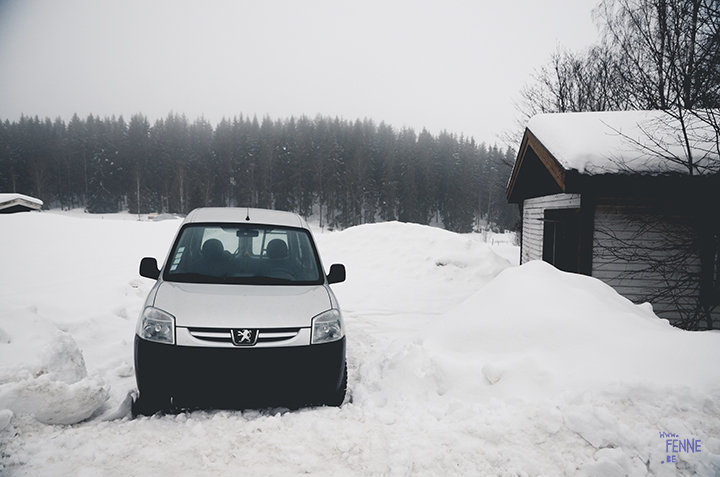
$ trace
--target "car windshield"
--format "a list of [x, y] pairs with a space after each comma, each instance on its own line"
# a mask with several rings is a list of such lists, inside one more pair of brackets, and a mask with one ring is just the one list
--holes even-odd
[[166, 281], [200, 283], [273, 284], [319, 284], [323, 282], [318, 259], [309, 233], [302, 229], [256, 225], [232, 224], [190, 224], [183, 228], [174, 246], [163, 277]]

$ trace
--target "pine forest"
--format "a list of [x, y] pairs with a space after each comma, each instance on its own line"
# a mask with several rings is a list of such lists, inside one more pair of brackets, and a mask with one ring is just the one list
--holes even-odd
[[463, 233], [486, 228], [513, 229], [517, 222], [517, 210], [505, 202], [505, 189], [515, 154], [511, 148], [505, 150], [446, 132], [435, 136], [424, 130], [418, 134], [412, 129], [395, 130], [386, 124], [366, 120], [349, 121], [324, 117], [277, 120], [240, 117], [219, 122], [215, 127], [203, 119], [189, 120], [183, 115], [172, 113], [151, 125], [146, 117], [137, 113], [127, 123], [122, 116], [102, 119], [92, 114], [83, 120], [76, 115], [68, 122], [22, 116], [19, 121], [0, 123], [0, 192], [16, 192], [41, 198], [47, 207], [73, 208], [84, 207], [88, 213], [109, 213], [127, 210], [131, 213], [186, 213], [199, 206], [245, 206], [294, 211], [305, 217], [319, 217], [322, 227], [344, 228], [365, 223], [396, 220], [424, 224], [437, 223], [449, 230]]

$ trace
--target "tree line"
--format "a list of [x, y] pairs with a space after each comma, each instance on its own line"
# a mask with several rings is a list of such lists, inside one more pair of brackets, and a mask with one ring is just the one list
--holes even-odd
[[294, 211], [305, 217], [319, 216], [322, 226], [343, 228], [364, 223], [395, 220], [425, 224], [437, 221], [451, 231], [468, 232], [483, 226], [511, 229], [517, 224], [517, 211], [505, 202], [504, 191], [515, 154], [511, 147], [505, 150], [446, 132], [435, 136], [424, 130], [418, 134], [412, 129], [393, 130], [392, 126], [367, 120], [350, 121], [324, 117], [277, 120], [242, 117], [221, 120], [215, 127], [202, 118], [191, 121], [183, 115], [172, 113], [152, 124], [140, 113], [125, 121], [123, 117], [101, 118], [91, 115], [84, 119], [74, 115], [69, 122], [22, 116], [19, 121], [0, 123], [0, 190], [37, 196], [48, 206], [67, 208], [85, 207], [89, 213], [109, 213], [125, 210], [135, 213], [184, 213], [201, 206], [245, 206]]

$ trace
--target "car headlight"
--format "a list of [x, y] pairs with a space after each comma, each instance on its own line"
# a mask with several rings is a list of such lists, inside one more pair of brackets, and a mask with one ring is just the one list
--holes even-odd
[[344, 328], [341, 314], [338, 309], [331, 309], [314, 317], [312, 321], [312, 338], [311, 343], [315, 344], [331, 342], [339, 340], [344, 337]]
[[139, 325], [138, 334], [140, 338], [150, 341], [169, 344], [174, 344], [175, 339], [175, 318], [168, 313], [157, 308], [151, 307], [146, 307], [143, 312]]

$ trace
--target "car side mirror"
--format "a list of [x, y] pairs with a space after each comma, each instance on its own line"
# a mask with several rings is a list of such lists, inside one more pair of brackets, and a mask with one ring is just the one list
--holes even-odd
[[156, 258], [146, 257], [141, 260], [139, 271], [140, 275], [144, 277], [156, 280], [160, 277], [160, 271], [158, 267]]
[[346, 271], [344, 265], [340, 264], [333, 264], [330, 268], [329, 274], [327, 275], [327, 279], [329, 284], [338, 283], [345, 281], [346, 277]]

